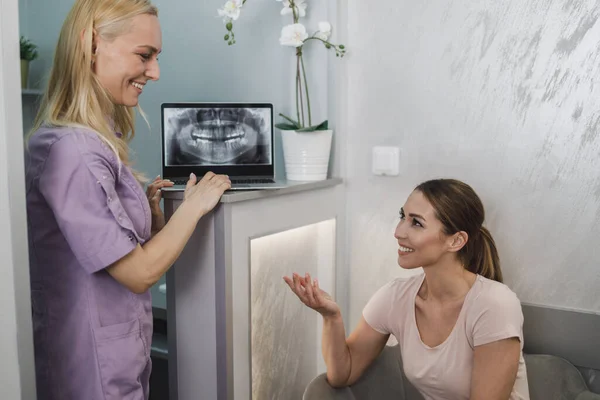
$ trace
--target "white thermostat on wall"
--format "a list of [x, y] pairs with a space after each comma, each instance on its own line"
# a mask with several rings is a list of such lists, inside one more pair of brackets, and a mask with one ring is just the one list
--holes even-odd
[[386, 146], [375, 146], [372, 150], [372, 174], [380, 176], [395, 176], [399, 175], [400, 150], [398, 147]]

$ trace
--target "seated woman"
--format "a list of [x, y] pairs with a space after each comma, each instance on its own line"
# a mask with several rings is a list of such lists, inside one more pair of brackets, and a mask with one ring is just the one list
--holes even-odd
[[523, 317], [519, 299], [502, 281], [499, 259], [494, 241], [487, 229], [483, 227], [484, 213], [482, 202], [470, 186], [457, 180], [440, 179], [425, 182], [416, 187], [400, 211], [400, 220], [394, 235], [398, 243], [398, 264], [405, 269], [423, 268], [423, 273], [407, 278], [398, 278], [383, 286], [370, 300], [357, 327], [347, 339], [339, 307], [308, 274], [304, 277], [294, 274], [283, 279], [303, 303], [323, 315], [323, 354], [327, 367], [327, 379], [331, 386], [340, 387], [354, 384], [383, 349], [391, 333], [399, 341], [405, 375], [426, 399], [512, 399], [529, 399], [526, 369], [522, 353], [523, 343], [522, 331]]

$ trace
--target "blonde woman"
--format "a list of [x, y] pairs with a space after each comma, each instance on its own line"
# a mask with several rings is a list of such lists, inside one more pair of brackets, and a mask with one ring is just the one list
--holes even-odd
[[136, 400], [149, 398], [150, 350], [152, 334], [151, 298], [148, 290], [167, 270], [179, 255], [201, 217], [213, 208], [230, 185], [229, 177], [208, 173], [199, 182], [192, 174], [186, 188], [184, 201], [166, 225], [159, 205], [161, 188], [172, 183], [156, 178], [145, 194], [129, 162], [128, 145], [134, 134], [134, 109], [146, 84], [159, 79], [158, 55], [162, 46], [161, 32], [156, 9], [148, 0], [76, 0], [61, 29], [47, 91], [28, 142], [26, 161], [27, 200], [31, 264], [30, 268], [38, 400]]

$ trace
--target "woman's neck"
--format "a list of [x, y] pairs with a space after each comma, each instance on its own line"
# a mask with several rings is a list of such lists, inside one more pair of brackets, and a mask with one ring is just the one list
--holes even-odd
[[454, 260], [442, 260], [434, 265], [423, 267], [425, 274], [425, 279], [418, 294], [423, 300], [438, 302], [447, 302], [461, 299], [465, 297], [469, 290], [476, 280], [476, 274], [466, 270], [458, 261]]

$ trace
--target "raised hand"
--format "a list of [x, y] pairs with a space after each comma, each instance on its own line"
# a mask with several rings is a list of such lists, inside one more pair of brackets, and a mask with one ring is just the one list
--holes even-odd
[[295, 273], [294, 272], [292, 278], [285, 276], [283, 278], [290, 288], [306, 306], [313, 309], [318, 312], [324, 317], [337, 316], [341, 313], [339, 307], [329, 294], [319, 288], [318, 280], [311, 281], [310, 274], [307, 273], [304, 278]]
[[184, 201], [189, 201], [198, 206], [204, 215], [213, 209], [218, 203], [221, 197], [225, 191], [231, 188], [231, 182], [228, 176], [224, 175], [217, 175], [211, 172], [207, 172], [201, 180], [197, 182], [197, 177], [192, 173], [187, 183], [184, 195]]
[[165, 225], [165, 219], [164, 214], [160, 207], [160, 203], [162, 196], [161, 188], [173, 186], [173, 182], [167, 179], [161, 179], [160, 174], [148, 186], [146, 192], [151, 211], [152, 219], [151, 229], [152, 233], [156, 233], [162, 229]]

